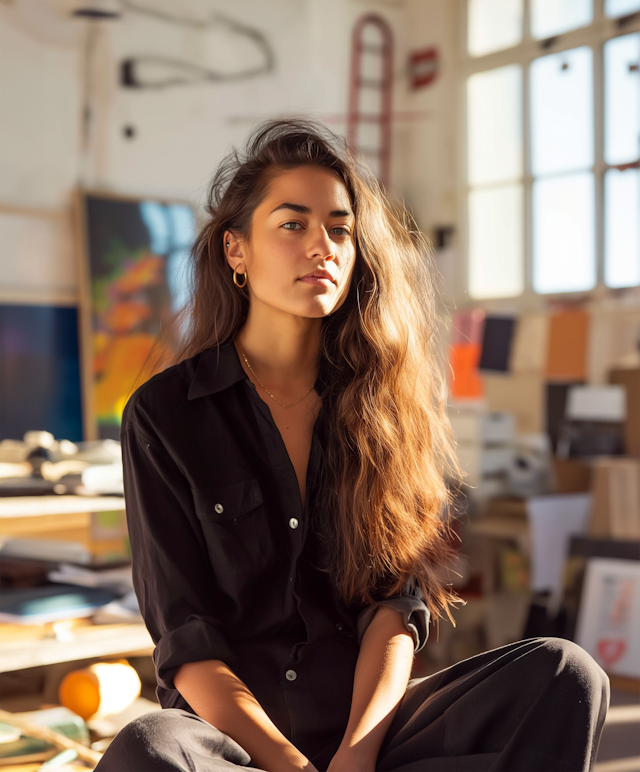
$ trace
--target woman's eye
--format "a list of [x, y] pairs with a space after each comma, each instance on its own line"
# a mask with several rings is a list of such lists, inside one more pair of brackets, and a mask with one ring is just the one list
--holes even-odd
[[332, 228], [330, 232], [336, 234], [334, 235], [343, 236], [348, 236], [349, 234], [348, 230], [344, 228], [340, 227], [334, 227], [336, 228]]
[[300, 223], [294, 222], [286, 222], [288, 223], [284, 223], [282, 227], [289, 230], [296, 230], [302, 227]]

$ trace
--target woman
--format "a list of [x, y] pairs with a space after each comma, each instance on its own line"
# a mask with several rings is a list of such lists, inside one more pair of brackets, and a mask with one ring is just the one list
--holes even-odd
[[125, 485], [135, 585], [143, 616], [154, 641], [159, 700], [164, 709], [131, 722], [114, 740], [97, 769], [101, 772], [232, 769], [234, 765], [280, 772], [295, 770], [588, 770], [592, 764], [608, 701], [608, 681], [594, 661], [573, 643], [551, 639], [523, 641], [469, 660], [428, 678], [409, 680], [414, 653], [425, 645], [430, 617], [446, 615], [456, 598], [442, 577], [447, 555], [445, 468], [454, 466], [440, 373], [433, 350], [435, 316], [433, 282], [425, 245], [406, 213], [394, 212], [375, 183], [357, 167], [337, 138], [313, 123], [291, 120], [267, 122], [253, 135], [243, 158], [233, 154], [219, 169], [212, 184], [208, 221], [194, 246], [193, 300], [180, 363], [149, 380], [128, 402], [122, 428]]

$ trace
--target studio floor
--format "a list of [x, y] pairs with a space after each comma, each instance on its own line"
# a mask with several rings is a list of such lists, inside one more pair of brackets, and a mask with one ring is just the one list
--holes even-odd
[[596, 764], [594, 772], [640, 772], [640, 694], [613, 689], [611, 695], [610, 708], [601, 740]]

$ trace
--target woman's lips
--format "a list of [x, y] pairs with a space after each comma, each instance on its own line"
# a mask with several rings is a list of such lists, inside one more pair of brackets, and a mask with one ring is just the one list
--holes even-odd
[[303, 282], [313, 284], [319, 286], [331, 287], [335, 284], [332, 280], [325, 277], [309, 276], [305, 276], [298, 280]]
[[300, 279], [302, 281], [320, 286], [331, 286], [332, 284], [337, 285], [337, 282], [332, 273], [328, 270], [320, 266], [318, 266]]

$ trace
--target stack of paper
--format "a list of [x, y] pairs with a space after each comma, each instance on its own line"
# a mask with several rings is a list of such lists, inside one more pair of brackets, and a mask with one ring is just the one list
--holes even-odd
[[127, 565], [114, 568], [94, 569], [63, 563], [57, 569], [48, 573], [47, 577], [50, 581], [87, 587], [100, 587], [109, 589], [119, 594], [124, 595], [133, 589], [132, 574], [131, 566]]
[[70, 585], [51, 585], [42, 587], [11, 589], [3, 590], [0, 600], [0, 621], [16, 624], [41, 624], [66, 619], [80, 618], [92, 615], [97, 609], [110, 603], [117, 598], [116, 594], [108, 590], [100, 588], [82, 588]]

